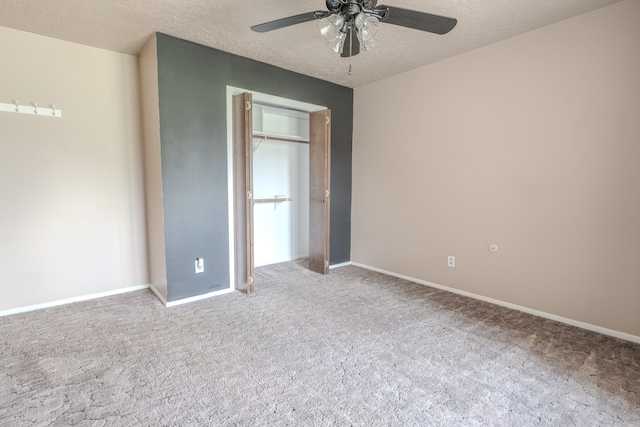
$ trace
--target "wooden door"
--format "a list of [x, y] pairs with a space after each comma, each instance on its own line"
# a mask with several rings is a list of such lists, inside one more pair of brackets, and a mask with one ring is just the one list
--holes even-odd
[[235, 288], [248, 294], [253, 293], [254, 263], [253, 199], [253, 179], [252, 172], [253, 166], [252, 131], [252, 95], [248, 93], [243, 93], [233, 97], [233, 152], [234, 190], [235, 248]]
[[330, 248], [330, 146], [331, 114], [330, 110], [323, 110], [310, 114], [309, 179], [309, 198], [309, 267], [312, 271], [323, 274], [329, 274]]

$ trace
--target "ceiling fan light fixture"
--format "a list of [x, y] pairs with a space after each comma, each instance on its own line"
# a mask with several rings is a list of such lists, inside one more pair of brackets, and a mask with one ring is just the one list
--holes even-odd
[[368, 50], [372, 48], [377, 44], [377, 40], [373, 37], [366, 40], [365, 40], [361, 37], [360, 32], [357, 32], [357, 36], [361, 46], [366, 50]]
[[380, 20], [376, 17], [365, 13], [361, 13], [356, 16], [355, 20], [355, 24], [357, 32], [357, 36], [362, 46], [366, 49], [373, 47], [376, 43], [375, 36], [377, 34], [379, 21]]
[[339, 31], [334, 43], [332, 43], [332, 48], [334, 52], [341, 54], [343, 50], [344, 44], [346, 37], [346, 33], [341, 31]]
[[328, 41], [332, 44], [339, 37], [340, 31], [343, 27], [345, 22], [345, 18], [340, 14], [333, 14], [329, 16], [320, 20], [319, 25], [321, 35]]

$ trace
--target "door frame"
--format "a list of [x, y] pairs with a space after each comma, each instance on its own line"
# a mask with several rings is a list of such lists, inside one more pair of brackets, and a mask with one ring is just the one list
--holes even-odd
[[229, 245], [229, 256], [230, 288], [235, 289], [236, 280], [235, 275], [235, 226], [234, 205], [233, 136], [233, 96], [243, 93], [250, 93], [252, 96], [253, 103], [264, 104], [282, 108], [310, 113], [327, 109], [327, 107], [298, 101], [241, 88], [230, 86], [226, 86], [227, 127], [227, 159], [228, 203]]

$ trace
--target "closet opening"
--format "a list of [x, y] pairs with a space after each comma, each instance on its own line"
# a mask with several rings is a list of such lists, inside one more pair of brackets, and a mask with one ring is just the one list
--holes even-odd
[[234, 88], [227, 88], [229, 136], [230, 201], [230, 263], [234, 288], [249, 293], [254, 291], [254, 267], [301, 259], [308, 258], [310, 270], [323, 274], [329, 273], [330, 175], [330, 111], [322, 107]]

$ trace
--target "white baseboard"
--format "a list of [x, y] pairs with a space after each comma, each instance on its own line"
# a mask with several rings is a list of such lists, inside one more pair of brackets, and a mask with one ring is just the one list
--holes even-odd
[[162, 303], [165, 306], [167, 306], [167, 302], [160, 292], [158, 291], [156, 287], [152, 286], [154, 285], [152, 283], [149, 287], [150, 289], [154, 294]]
[[149, 285], [137, 285], [139, 286], [134, 286], [115, 290], [64, 299], [38, 304], [2, 311], [0, 311], [0, 317], [32, 311], [64, 305], [79, 302], [116, 295], [124, 293], [147, 289], [151, 286]]
[[336, 264], [332, 265], [328, 268], [333, 269], [348, 266], [353, 264], [349, 261], [347, 262]]
[[419, 279], [403, 275], [355, 262], [351, 262], [352, 265], [381, 273], [431, 287], [479, 300], [530, 314], [580, 328], [610, 336], [624, 340], [640, 344], [640, 337], [622, 332], [609, 329], [583, 322], [548, 313], [522, 306], [483, 296]]
[[234, 288], [229, 288], [205, 294], [173, 301], [167, 302], [161, 294], [151, 285], [150, 288], [156, 296], [162, 302], [165, 307], [172, 307], [205, 299], [234, 292]]

